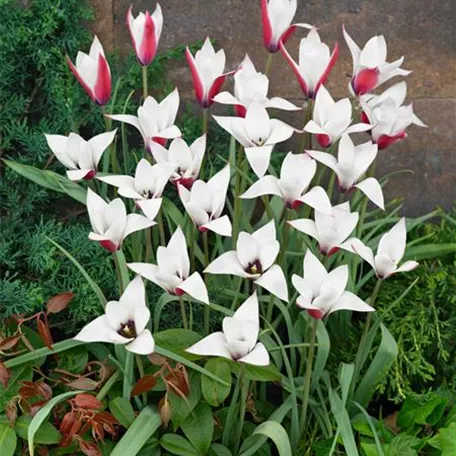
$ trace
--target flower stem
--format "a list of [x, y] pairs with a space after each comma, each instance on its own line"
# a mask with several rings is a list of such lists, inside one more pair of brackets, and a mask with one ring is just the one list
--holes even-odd
[[[303, 153], [305, 149], [311, 149], [312, 147], [312, 137], [311, 133], [304, 132], [302, 135], [301, 145], [299, 150], [298, 153]], [[303, 129], [305, 126], [312, 118], [313, 100], [309, 99], [308, 102], [306, 111], [305, 112]]]
[[244, 149], [241, 144], [238, 149], [236, 170], [237, 174], [236, 178], [235, 189], [233, 197], [234, 197], [234, 218], [233, 225], [234, 223], [233, 232], [233, 243], [235, 249], [240, 228], [241, 208], [241, 200], [238, 196], [241, 194], [242, 178], [242, 170], [241, 170], [244, 153]]
[[[231, 430], [235, 420], [235, 414], [237, 406], [237, 403], [239, 396], [241, 384], [241, 375], [239, 375], [236, 383], [234, 391], [232, 396], [230, 405], [229, 407], [222, 438], [222, 444], [229, 447], [230, 439], [232, 436]], [[243, 367], [241, 363], [241, 369]]]
[[134, 359], [133, 357], [133, 353], [127, 350], [126, 349], [125, 366], [124, 370], [123, 387], [123, 398], [129, 400], [130, 400], [131, 389], [133, 384], [133, 363]]
[[145, 101], [148, 96], [148, 81], [147, 66], [142, 66], [142, 74], [143, 92], [143, 101]]
[[[203, 233], [203, 242], [204, 250], [205, 262], [205, 266], [206, 268], [209, 264], [209, 255], [208, 236], [208, 232], [206, 231], [204, 232]], [[209, 334], [210, 312], [210, 307], [206, 304], [204, 311], [204, 325], [205, 335]], [[206, 279], [207, 275], [205, 275], [205, 281], [206, 283]]]
[[190, 240], [189, 244], [190, 250], [190, 270], [193, 271], [195, 267], [195, 229], [193, 223], [190, 223]]
[[182, 321], [183, 327], [184, 329], [188, 329], [188, 322], [186, 313], [185, 304], [184, 300], [182, 296], [180, 296], [179, 299], [181, 314]]
[[120, 294], [122, 294], [130, 281], [128, 269], [126, 264], [126, 260], [122, 249], [118, 249], [120, 250], [113, 252], [113, 258], [115, 263], [116, 269], [118, 272], [119, 282]]
[[204, 108], [203, 111], [203, 125], [202, 123], [203, 134], [207, 134], [208, 132], [208, 127], [209, 121], [208, 123], [209, 117], [209, 113], [208, 108]]
[[237, 455], [242, 435], [242, 431], [244, 423], [246, 406], [247, 399], [249, 386], [249, 381], [245, 379], [244, 364], [240, 362], [239, 382], [240, 380], [240, 392], [241, 394], [240, 399], [239, 416], [239, 420], [237, 432], [235, 445], [235, 449], [234, 453]]
[[166, 242], [164, 227], [163, 216], [161, 210], [158, 213], [157, 217], [157, 221], [159, 229], [160, 243], [161, 246], [165, 246]]
[[272, 65], [273, 53], [269, 53], [268, 51], [268, 57], [266, 62], [264, 74], [268, 77], [271, 71]]
[[301, 418], [300, 422], [301, 428], [301, 439], [304, 434], [307, 418], [307, 412], [311, 381], [312, 373], [312, 366], [315, 346], [316, 332], [317, 328], [318, 320], [314, 319], [312, 323], [311, 330], [311, 334], [310, 343], [308, 351], [306, 370], [304, 379], [303, 392], [303, 400], [301, 412]]
[[[135, 358], [138, 369], [139, 374], [139, 378], [143, 378], [145, 374], [144, 367], [142, 361], [141, 356], [137, 354], [135, 354]], [[142, 400], [145, 406], [147, 403], [147, 392], [144, 392], [142, 395]]]
[[145, 262], [147, 263], [150, 261], [153, 254], [153, 249], [152, 232], [152, 228], [148, 228], [147, 230], [146, 228], [146, 245]]

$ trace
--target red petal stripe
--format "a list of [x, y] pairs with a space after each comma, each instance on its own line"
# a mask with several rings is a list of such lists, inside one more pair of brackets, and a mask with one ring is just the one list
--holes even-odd
[[280, 44], [280, 48], [283, 54], [296, 76], [300, 85], [302, 90], [307, 97], [309, 93], [308, 87], [306, 82], [300, 73], [298, 65], [296, 63], [290, 55], [284, 46], [282, 42]]
[[105, 105], [109, 101], [111, 93], [111, 77], [108, 63], [106, 59], [103, 55], [99, 54], [98, 59], [98, 71], [97, 80], [94, 89], [94, 93], [96, 102], [100, 105]]
[[378, 81], [379, 72], [379, 68], [369, 68], [362, 70], [355, 75], [352, 80], [352, 88], [356, 95], [363, 95], [371, 91], [376, 85]]
[[214, 103], [213, 98], [219, 93], [224, 82], [227, 76], [232, 74], [236, 72], [238, 70], [236, 70], [223, 74], [216, 78], [209, 90], [208, 97], [208, 98], [205, 102], [203, 107], [205, 108], [209, 107]]
[[402, 131], [397, 134], [393, 136], [383, 135], [378, 138], [377, 137], [376, 143], [378, 146], [378, 150], [382, 150], [394, 144], [407, 137], [407, 133], [404, 131]]
[[269, 52], [276, 52], [277, 50], [272, 44], [272, 29], [271, 24], [269, 18], [267, 4], [268, 6], [268, 0], [261, 0], [262, 21], [263, 27], [263, 39], [265, 47], [267, 48]]
[[144, 31], [142, 40], [138, 54], [138, 58], [142, 65], [146, 66], [150, 64], [156, 56], [157, 49], [157, 45], [155, 33], [155, 25], [148, 11], [146, 11], [146, 15]]
[[321, 85], [326, 83], [326, 81], [329, 76], [329, 75], [335, 64], [339, 55], [339, 47], [337, 42], [336, 41], [335, 47], [332, 54], [331, 55], [329, 62], [323, 74], [317, 84], [314, 92], [313, 97], [315, 97]]
[[196, 98], [200, 105], [204, 107], [204, 88], [196, 67], [195, 61], [188, 47], [187, 46], [186, 51], [186, 58], [191, 71], [194, 89]]
[[78, 81], [87, 93], [92, 100], [95, 101], [95, 97], [93, 92], [91, 88], [87, 85], [80, 75], [74, 64], [72, 62], [68, 56], [65, 58], [70, 69]]

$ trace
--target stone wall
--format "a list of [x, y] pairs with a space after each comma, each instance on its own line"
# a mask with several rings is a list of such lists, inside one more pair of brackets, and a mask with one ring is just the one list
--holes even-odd
[[[407, 169], [413, 172], [395, 177], [387, 184], [387, 197], [405, 197], [405, 213], [412, 215], [424, 214], [439, 205], [448, 209], [453, 206], [456, 198], [456, 90], [455, 13], [454, 0], [298, 0], [299, 6], [294, 22], [308, 22], [318, 26], [321, 37], [331, 48], [336, 40], [341, 47], [340, 57], [326, 85], [334, 97], [346, 97], [346, 87], [351, 71], [351, 58], [342, 36], [341, 28], [344, 23], [355, 41], [362, 45], [374, 34], [384, 34], [388, 44], [388, 60], [394, 60], [402, 55], [406, 58], [403, 67], [414, 71], [407, 79], [409, 100], [413, 101], [415, 111], [430, 128], [411, 127], [406, 140], [380, 153], [377, 170], [380, 175], [398, 169]], [[159, 50], [197, 41], [209, 36], [225, 49], [229, 68], [235, 68], [247, 51], [259, 70], [264, 67], [267, 54], [263, 47], [259, 0], [161, 0], [165, 23]], [[124, 54], [132, 50], [125, 22], [125, 13], [132, 2], [136, 11], [154, 8], [155, 2], [122, 0], [91, 0], [97, 19], [93, 28], [108, 49], [118, 48]], [[273, 63], [270, 93], [302, 104], [301, 93], [293, 74], [281, 55], [276, 54]], [[189, 71], [184, 62], [170, 71], [169, 79], [179, 87], [183, 97], [189, 99], [193, 96]], [[297, 54], [298, 38], [294, 37], [287, 46], [293, 55]], [[302, 123], [298, 116], [286, 119], [296, 127]]]

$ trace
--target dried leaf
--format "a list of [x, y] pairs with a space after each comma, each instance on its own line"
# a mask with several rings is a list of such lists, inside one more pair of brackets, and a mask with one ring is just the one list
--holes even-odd
[[189, 395], [190, 390], [190, 386], [187, 371], [183, 365], [177, 365], [175, 369], [171, 370], [165, 377], [165, 382], [168, 389], [184, 399]]
[[1, 351], [5, 351], [10, 349], [14, 347], [19, 341], [21, 339], [21, 335], [19, 333], [18, 335], [7, 337], [1, 340], [0, 343], [0, 349]]
[[76, 395], [71, 401], [75, 404], [76, 407], [87, 409], [91, 409], [94, 410], [99, 409], [102, 407], [102, 403], [94, 396], [89, 394], [83, 393]]
[[131, 393], [131, 397], [136, 396], [149, 391], [154, 388], [157, 382], [156, 378], [152, 375], [147, 375], [138, 380], [138, 381], [135, 385]]
[[7, 388], [9, 379], [10, 379], [10, 373], [9, 371], [3, 363], [0, 363], [0, 382], [5, 389]]
[[98, 447], [96, 443], [92, 442], [88, 442], [81, 439], [79, 441], [79, 445], [82, 452], [87, 456], [102, 456], [102, 454]]
[[70, 388], [78, 390], [92, 391], [94, 390], [98, 387], [99, 383], [99, 382], [96, 381], [89, 378], [84, 377], [80, 377], [66, 384], [70, 387]]
[[56, 313], [60, 312], [66, 308], [74, 297], [74, 294], [71, 292], [66, 292], [54, 296], [48, 301], [46, 306], [48, 315], [50, 313]]
[[164, 428], [166, 429], [167, 428], [172, 416], [172, 412], [170, 403], [168, 399], [166, 394], [159, 402], [158, 404], [158, 408]]
[[150, 362], [154, 365], [159, 366], [163, 365], [166, 361], [166, 358], [162, 356], [155, 353], [152, 353], [147, 356]]
[[37, 328], [40, 336], [47, 348], [52, 349], [53, 340], [46, 320], [46, 322], [44, 322], [39, 315], [37, 318]]
[[12, 428], [14, 426], [17, 418], [17, 398], [13, 398], [10, 402], [8, 402], [5, 408], [5, 412], [8, 420]]

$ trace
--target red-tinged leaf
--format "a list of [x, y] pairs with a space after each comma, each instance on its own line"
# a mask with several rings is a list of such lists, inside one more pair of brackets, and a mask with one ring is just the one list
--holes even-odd
[[76, 395], [71, 401], [75, 404], [76, 407], [87, 409], [91, 409], [94, 410], [99, 409], [102, 407], [102, 403], [94, 396], [89, 394], [83, 393]]
[[49, 385], [44, 382], [39, 382], [38, 384], [40, 391], [40, 395], [44, 398], [48, 400], [51, 399], [53, 394], [52, 389]]
[[40, 336], [47, 348], [52, 349], [53, 340], [47, 323], [42, 320], [40, 316], [38, 316], [37, 319], [37, 328]]
[[102, 424], [113, 425], [119, 425], [119, 423], [113, 415], [108, 412], [104, 411], [96, 414], [93, 419], [98, 422]]
[[163, 365], [166, 361], [166, 358], [162, 356], [155, 353], [152, 353], [147, 356], [150, 362], [154, 365], [159, 366]]
[[67, 412], [64, 416], [61, 422], [59, 427], [59, 431], [63, 434], [67, 435], [70, 431], [73, 426], [78, 420], [78, 414], [74, 412], [70, 411], [72, 412]]
[[87, 456], [102, 456], [102, 454], [98, 447], [96, 443], [92, 442], [88, 442], [81, 439], [80, 441], [79, 439], [79, 445], [82, 452]]
[[171, 370], [169, 374], [165, 376], [165, 383], [169, 390], [176, 394], [184, 399], [189, 395], [190, 390], [190, 386], [188, 376], [184, 366], [180, 365], [175, 368], [176, 369]]
[[80, 377], [66, 384], [70, 387], [70, 388], [78, 390], [92, 391], [96, 389], [99, 385], [99, 382], [96, 381], [89, 378], [81, 377]]
[[92, 435], [95, 440], [95, 441], [100, 442], [98, 441], [104, 442], [104, 428], [102, 424], [100, 423], [94, 422], [92, 425]]
[[41, 390], [38, 385], [32, 382], [24, 381], [20, 383], [23, 385], [19, 390], [19, 395], [24, 399], [29, 399], [41, 395]]
[[157, 382], [156, 378], [152, 375], [147, 375], [138, 380], [131, 393], [131, 396], [136, 396], [149, 391], [154, 388]]
[[3, 363], [0, 363], [0, 382], [5, 389], [7, 388], [9, 379], [10, 379], [10, 373], [9, 371]]
[[40, 401], [36, 402], [31, 405], [30, 413], [28, 413], [32, 416], [36, 416], [35, 415], [43, 406], [47, 404], [48, 401], [46, 400], [42, 401]]
[[8, 420], [12, 428], [14, 426], [17, 418], [17, 398], [13, 398], [6, 406], [5, 408], [5, 412]]
[[21, 338], [21, 334], [5, 338], [0, 341], [0, 350], [2, 351], [6, 351], [12, 349], [18, 343]]
[[158, 408], [164, 428], [166, 429], [168, 426], [172, 416], [172, 412], [170, 403], [167, 398], [167, 394], [159, 401], [158, 406]]
[[41, 456], [47, 456], [49, 455], [49, 451], [46, 447], [42, 446], [40, 446], [37, 450], [38, 455]]
[[48, 315], [50, 313], [56, 313], [60, 312], [66, 308], [74, 297], [74, 294], [71, 292], [66, 292], [54, 296], [48, 301], [46, 306]]

